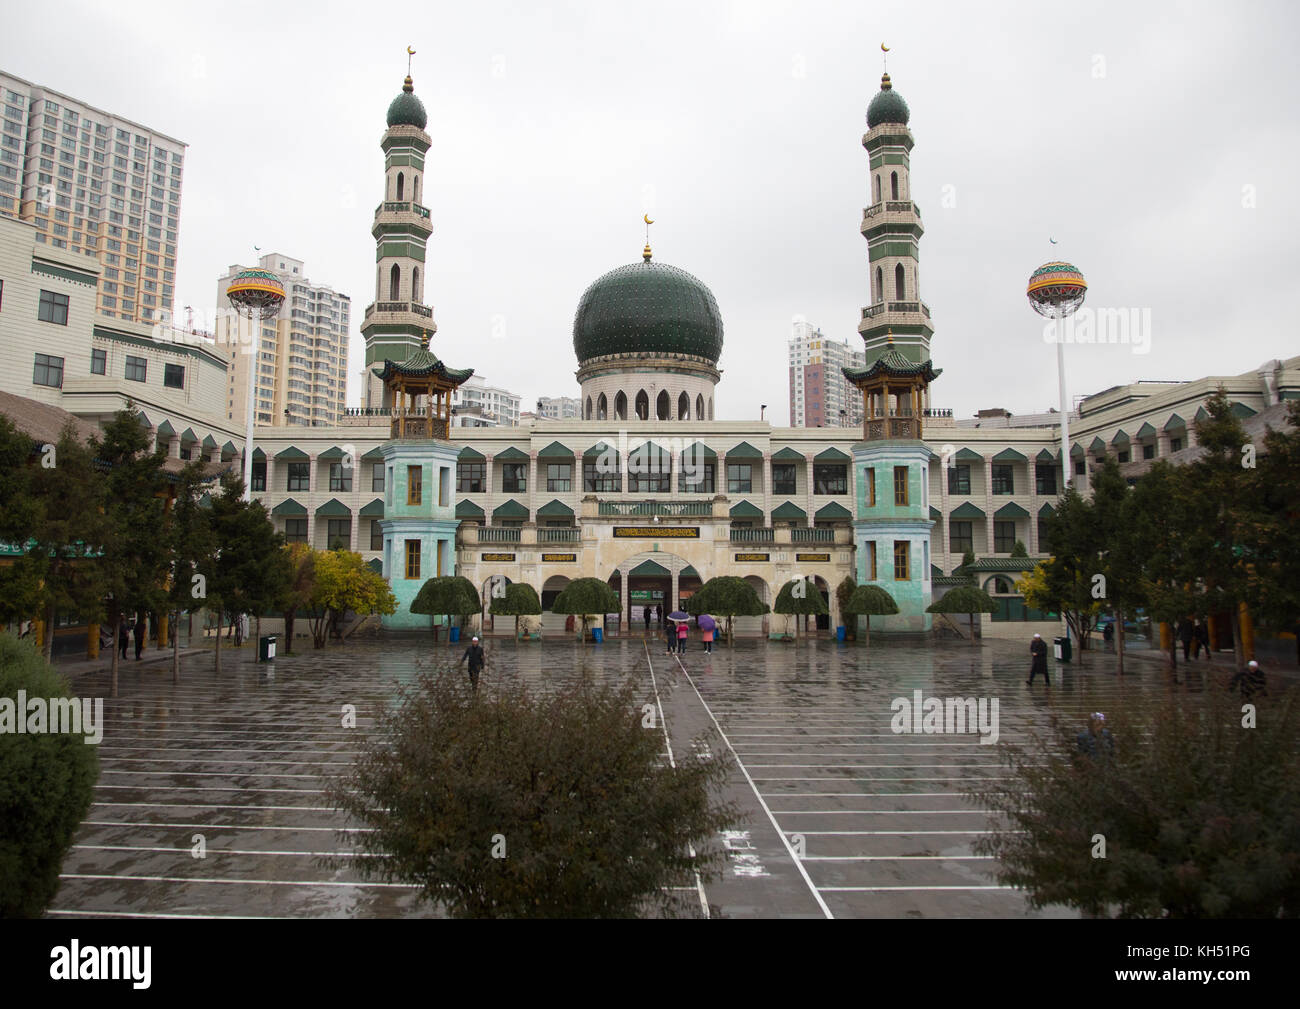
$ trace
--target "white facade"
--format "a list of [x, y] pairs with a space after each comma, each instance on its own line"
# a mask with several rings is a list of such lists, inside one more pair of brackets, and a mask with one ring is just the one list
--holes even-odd
[[510, 426], [519, 423], [521, 398], [518, 394], [497, 386], [488, 385], [481, 376], [475, 375], [452, 392], [452, 406], [457, 412], [457, 420], [476, 418], [463, 426]]
[[537, 401], [537, 408], [536, 415], [545, 419], [555, 420], [574, 419], [580, 418], [582, 414], [581, 399], [574, 397], [540, 397]]
[[820, 329], [804, 321], [796, 321], [793, 325], [793, 336], [788, 342], [789, 382], [789, 413], [791, 427], [822, 427], [859, 426], [863, 419], [862, 401], [855, 388], [844, 377], [841, 367], [862, 368], [866, 365], [865, 351], [855, 348], [846, 341], [840, 342], [826, 338]]

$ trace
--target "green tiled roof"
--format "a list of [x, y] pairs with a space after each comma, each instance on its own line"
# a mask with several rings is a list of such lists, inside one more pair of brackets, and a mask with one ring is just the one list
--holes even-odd
[[852, 457], [833, 447], [830, 447], [819, 453], [814, 458], [814, 462], [823, 463], [850, 462]]
[[1005, 504], [994, 513], [994, 518], [1002, 519], [1029, 518], [1029, 512], [1019, 505], [1013, 502], [1009, 502]]
[[383, 566], [382, 560], [379, 558], [375, 558], [366, 563], [368, 568], [378, 574], [382, 574]]
[[633, 569], [629, 573], [630, 576], [670, 576], [670, 571], [652, 560], [646, 560]]
[[1179, 415], [1175, 413], [1169, 419], [1164, 426], [1163, 430], [1168, 431], [1186, 428], [1186, 423]]
[[1148, 422], [1143, 424], [1136, 434], [1136, 439], [1143, 439], [1156, 436], [1157, 432], [1153, 425]]
[[1041, 449], [1035, 457], [1035, 461], [1041, 463], [1048, 463], [1055, 462], [1059, 457], [1059, 453], [1054, 453], [1047, 449]]
[[264, 451], [259, 447], [255, 447], [253, 454], [253, 460], [258, 460], [265, 461], [267, 457]]
[[496, 454], [494, 458], [499, 461], [529, 461], [529, 455], [516, 447], [510, 446]]
[[377, 367], [370, 369], [380, 380], [386, 382], [395, 376], [414, 377], [423, 377], [436, 376], [454, 385], [459, 385], [473, 375], [473, 369], [450, 369], [427, 348], [422, 347], [412, 353], [403, 361], [385, 360], [382, 368]]
[[457, 457], [458, 461], [481, 461], [486, 458], [482, 453], [469, 446], [463, 446], [459, 452]]
[[1053, 507], [1050, 503], [1044, 503], [1039, 510], [1039, 517], [1044, 517], [1053, 514], [1055, 509]]
[[606, 453], [612, 453], [615, 459], [618, 454], [616, 449], [602, 440], [584, 451], [583, 456], [588, 457], [600, 456]]
[[772, 462], [801, 462], [805, 461], [805, 456], [800, 452], [790, 447], [784, 447], [772, 455]]
[[942, 514], [940, 510], [934, 506], [930, 506], [929, 513], [931, 521], [940, 521], [942, 518]]
[[202, 447], [209, 450], [218, 447], [218, 444], [215, 439], [210, 433], [202, 439]]
[[1239, 418], [1247, 418], [1255, 415], [1256, 411], [1242, 403], [1236, 402], [1231, 403], [1231, 411], [1233, 415]]
[[401, 125], [411, 125], [423, 130], [427, 123], [427, 113], [420, 99], [415, 96], [412, 90], [407, 91], [404, 86], [403, 90], [390, 104], [387, 111], [386, 122], [389, 127]]
[[976, 452], [968, 448], [961, 448], [953, 457], [955, 461], [972, 462], [983, 462], [983, 456]]
[[762, 510], [748, 501], [742, 500], [730, 508], [729, 515], [732, 518], [761, 518], [763, 514]]
[[182, 444], [197, 442], [198, 438], [196, 434], [192, 428], [187, 428], [181, 435], [180, 439]]
[[690, 273], [666, 264], [649, 261], [622, 266], [603, 275], [589, 286], [580, 299], [573, 323], [573, 344], [578, 361], [615, 354], [683, 354], [717, 362], [723, 346], [723, 321], [715, 299], [708, 287]]
[[470, 500], [462, 500], [457, 503], [455, 510], [455, 517], [459, 519], [482, 519], [485, 515], [484, 509]]
[[284, 449], [275, 455], [275, 459], [280, 460], [291, 460], [296, 461], [303, 460], [307, 460], [309, 457], [307, 453], [293, 446]]
[[845, 367], [841, 369], [846, 378], [851, 382], [857, 383], [871, 379], [882, 374], [892, 377], [905, 377], [924, 376], [927, 382], [932, 381], [941, 373], [943, 369], [934, 369], [930, 359], [917, 363], [910, 361], [895, 347], [891, 344], [868, 368], [856, 369]]
[[318, 459], [331, 461], [344, 458], [347, 454], [340, 446], [334, 446], [318, 455]]
[[156, 432], [157, 436], [170, 438], [175, 435], [175, 430], [168, 420], [165, 419], [162, 423], [158, 425]]
[[366, 453], [360, 458], [364, 461], [378, 461], [383, 459], [383, 453], [381, 448], [377, 446]]
[[762, 452], [747, 442], [742, 441], [741, 443], [727, 450], [725, 454], [727, 459], [734, 458], [762, 458]]
[[492, 514], [494, 519], [507, 518], [527, 518], [529, 514], [528, 508], [514, 499], [510, 499], [495, 508]]
[[985, 512], [970, 502], [964, 502], [950, 513], [950, 518], [957, 519], [963, 519], [985, 518]]
[[1028, 462], [1027, 457], [1018, 451], [1011, 448], [1006, 448], [995, 455], [992, 461], [997, 463], [1020, 462]]
[[904, 99], [891, 86], [887, 88], [882, 84], [882, 88], [873, 98], [868, 107], [867, 120], [870, 129], [885, 123], [904, 125], [908, 123], [910, 112]]
[[1032, 558], [986, 557], [978, 559], [963, 569], [967, 572], [1023, 572], [1032, 570], [1040, 562], [1049, 559], [1045, 557]]
[[234, 455], [238, 454], [238, 450], [232, 441], [228, 441], [221, 447], [222, 454], [229, 454]]
[[717, 458], [717, 453], [706, 445], [697, 441], [692, 444], [683, 450], [682, 455], [684, 458], [688, 458], [694, 461], [716, 462]]
[[538, 517], [573, 517], [574, 513], [573, 509], [559, 501], [558, 499], [554, 499], [542, 506], [537, 511]]
[[1126, 432], [1122, 429], [1119, 429], [1111, 440], [1111, 444], [1119, 446], [1127, 445], [1130, 443], [1130, 439]]
[[1104, 455], [1106, 451], [1107, 447], [1106, 443], [1097, 435], [1090, 444], [1089, 448], [1089, 452], [1095, 455]]
[[852, 516], [848, 509], [836, 502], [832, 502], [827, 504], [817, 511], [814, 516], [815, 520], [846, 519], [851, 519]]
[[[384, 514], [384, 503], [382, 499], [376, 498], [361, 508], [358, 513], [359, 517], [381, 518]], [[480, 508], [480, 515], [482, 513]]]
[[316, 509], [316, 516], [336, 517], [351, 516], [351, 509], [337, 499], [332, 499]]
[[792, 502], [786, 501], [774, 509], [771, 516], [775, 520], [787, 520], [806, 519], [807, 515], [805, 510], [796, 505]]
[[278, 517], [283, 516], [303, 516], [307, 515], [307, 508], [291, 498], [287, 498], [272, 509], [271, 514]]
[[561, 457], [566, 458], [574, 458], [574, 451], [558, 441], [554, 441], [538, 452], [538, 457], [542, 458], [546, 457], [555, 458]]

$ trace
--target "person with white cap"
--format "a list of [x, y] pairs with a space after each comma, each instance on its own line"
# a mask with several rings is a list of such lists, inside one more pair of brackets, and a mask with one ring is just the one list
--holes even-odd
[[1046, 642], [1042, 639], [1041, 634], [1035, 633], [1031, 642], [1030, 650], [1032, 657], [1030, 677], [1025, 683], [1032, 686], [1034, 679], [1040, 672], [1043, 676], [1049, 689], [1050, 687], [1050, 679], [1047, 666], [1047, 649]]
[[1251, 659], [1247, 664], [1246, 668], [1237, 672], [1230, 681], [1229, 688], [1239, 691], [1242, 697], [1248, 700], [1258, 694], [1267, 693], [1265, 674], [1257, 661]]
[[1109, 730], [1105, 727], [1106, 717], [1104, 713], [1094, 712], [1090, 717], [1090, 723], [1088, 729], [1080, 732], [1076, 738], [1077, 745], [1080, 752], [1093, 758], [1112, 755], [1114, 751], [1114, 740]]
[[484, 652], [478, 637], [474, 636], [459, 662], [464, 663], [468, 658], [468, 670], [472, 688], [476, 693], [480, 674], [484, 664]]

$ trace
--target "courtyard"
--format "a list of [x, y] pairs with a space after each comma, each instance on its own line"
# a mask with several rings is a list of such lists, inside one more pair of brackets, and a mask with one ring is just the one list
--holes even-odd
[[[879, 641], [869, 648], [817, 638], [786, 645], [744, 639], [705, 655], [697, 641], [682, 657], [666, 655], [659, 639], [633, 636], [596, 645], [489, 641], [485, 684], [519, 676], [538, 688], [584, 672], [611, 680], [633, 675], [659, 707], [674, 751], [680, 754], [700, 732], [715, 726], [738, 758], [728, 789], [746, 820], [717, 842], [730, 850], [723, 878], [680, 895], [682, 913], [726, 917], [1073, 917], [1065, 907], [1032, 911], [1020, 893], [997, 885], [990, 860], [972, 854], [972, 845], [990, 819], [962, 796], [967, 786], [1002, 773], [996, 746], [981, 744], [979, 735], [911, 735], [891, 732], [891, 701], [915, 696], [998, 698], [1000, 740], [1018, 742], [1056, 710], [1082, 727], [1090, 710], [1115, 710], [1135, 695], [1164, 690], [1165, 674], [1155, 662], [1132, 663], [1122, 680], [1114, 675], [1113, 658], [1093, 654], [1085, 667], [1053, 664], [1053, 688], [1025, 686], [1028, 655], [1023, 644], [991, 641], [979, 646]], [[250, 648], [225, 654], [223, 673], [215, 674], [210, 655], [189, 658], [177, 687], [164, 666], [123, 667], [119, 698], [107, 698], [107, 673], [85, 674], [72, 687], [80, 696], [105, 696], [105, 728], [93, 805], [63, 866], [62, 885], [48, 912], [54, 917], [368, 917], [437, 916], [408, 886], [364, 882], [346, 865], [345, 822], [323, 796], [329, 778], [346, 772], [380, 708], [398, 688], [459, 647], [416, 636], [388, 636], [254, 664]], [[345, 705], [356, 706], [356, 729], [342, 726]], [[328, 867], [321, 859], [341, 854], [344, 868]]]

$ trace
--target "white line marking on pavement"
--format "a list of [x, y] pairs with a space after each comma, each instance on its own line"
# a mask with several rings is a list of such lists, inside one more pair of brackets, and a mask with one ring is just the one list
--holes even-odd
[[253, 879], [234, 879], [216, 878], [95, 874], [61, 873], [59, 879], [121, 880], [179, 883], [293, 886], [306, 887], [371, 888], [393, 888], [413, 890], [420, 890], [420, 885], [378, 882], [358, 882], [316, 881], [304, 880], [300, 881]]

